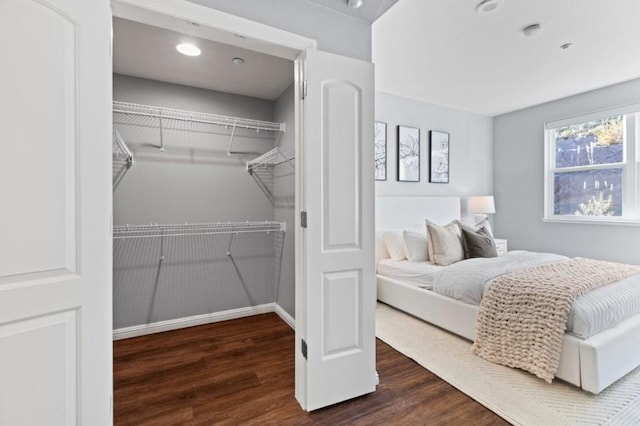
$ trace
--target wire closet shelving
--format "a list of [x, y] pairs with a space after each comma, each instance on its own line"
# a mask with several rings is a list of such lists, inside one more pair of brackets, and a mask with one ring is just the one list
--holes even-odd
[[[229, 139], [227, 155], [234, 154], [233, 147], [234, 138], [238, 129], [252, 130], [256, 132], [285, 132], [285, 123], [267, 121], [205, 113], [124, 102], [114, 101], [113, 106], [114, 120], [121, 124], [157, 126], [160, 131], [160, 150], [165, 151], [163, 131], [169, 127], [174, 130], [194, 131], [194, 125], [199, 125], [197, 131], [205, 133], [219, 133], [221, 127], [229, 131]], [[141, 121], [146, 119], [150, 122]]]
[[113, 189], [114, 191], [128, 170], [134, 163], [134, 159], [133, 155], [117, 130], [113, 128], [112, 151], [112, 167]]
[[161, 224], [139, 225], [132, 226], [128, 225], [113, 227], [113, 239], [119, 239], [163, 237], [173, 237], [199, 235], [228, 234], [254, 233], [263, 232], [285, 232], [285, 222], [279, 222], [265, 221], [263, 222], [230, 222], [187, 224]]
[[197, 306], [209, 306], [207, 301], [211, 296], [220, 297], [214, 292], [223, 289], [234, 289], [235, 298], [244, 296], [251, 307], [263, 302], [268, 292], [255, 290], [265, 282], [273, 282], [273, 295], [277, 295], [282, 261], [283, 246], [286, 223], [270, 221], [250, 222], [237, 222], [133, 225], [117, 226], [113, 227], [114, 271], [114, 293], [128, 304], [136, 306], [135, 311], [126, 313], [140, 323], [151, 323], [168, 319], [167, 308], [171, 298], [180, 295], [181, 300], [198, 300]]
[[260, 188], [273, 204], [275, 202], [274, 189], [275, 179], [279, 177], [276, 173], [276, 167], [281, 164], [287, 164], [291, 167], [288, 168], [290, 173], [295, 171], [295, 165], [293, 162], [295, 157], [286, 155], [280, 148], [277, 147], [246, 163], [246, 170], [254, 179]]

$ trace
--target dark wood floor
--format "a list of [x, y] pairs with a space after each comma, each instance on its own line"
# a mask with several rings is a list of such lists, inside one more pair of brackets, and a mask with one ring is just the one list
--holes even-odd
[[373, 394], [310, 413], [301, 410], [294, 396], [294, 333], [276, 314], [267, 314], [114, 342], [115, 425], [159, 425], [268, 424], [303, 425], [356, 424], [433, 425], [498, 425], [507, 423], [493, 413], [381, 341], [377, 341], [377, 367], [381, 383]]

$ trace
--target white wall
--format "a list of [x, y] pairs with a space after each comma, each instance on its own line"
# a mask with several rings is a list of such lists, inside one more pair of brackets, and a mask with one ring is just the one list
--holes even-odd
[[631, 263], [640, 263], [640, 252], [637, 245], [640, 240], [640, 226], [543, 223], [544, 193], [544, 138], [543, 127], [545, 122], [623, 105], [640, 101], [640, 79], [638, 79], [499, 116], [494, 118], [494, 191], [496, 199], [495, 231], [500, 236], [509, 240], [509, 248], [539, 251], [551, 251], [570, 256], [579, 256]]
[[[493, 123], [492, 118], [380, 92], [376, 92], [376, 120], [387, 122], [387, 181], [376, 181], [376, 196], [386, 195], [429, 196], [461, 196], [463, 214], [466, 213], [466, 197], [478, 195], [489, 195], [493, 193]], [[421, 146], [421, 166], [419, 183], [397, 181], [397, 125], [403, 125], [420, 128]], [[450, 179], [448, 184], [429, 183], [428, 175], [429, 167], [429, 130], [437, 130], [450, 133]]]

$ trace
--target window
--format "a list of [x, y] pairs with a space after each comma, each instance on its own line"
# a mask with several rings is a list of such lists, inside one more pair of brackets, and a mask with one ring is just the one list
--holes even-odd
[[640, 139], [637, 133], [640, 129], [640, 103], [622, 108], [575, 117], [570, 119], [546, 123], [545, 128], [545, 219], [550, 220], [581, 222], [587, 221], [608, 222], [640, 222], [638, 187], [639, 187], [638, 158]]

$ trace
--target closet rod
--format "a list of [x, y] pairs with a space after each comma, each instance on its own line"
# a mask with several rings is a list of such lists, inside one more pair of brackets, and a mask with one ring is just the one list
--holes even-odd
[[178, 120], [197, 123], [219, 125], [232, 127], [237, 127], [259, 131], [278, 131], [285, 132], [285, 123], [281, 123], [244, 118], [197, 112], [138, 104], [115, 101], [113, 101], [113, 112], [117, 113], [157, 118]]
[[267, 222], [237, 222], [215, 223], [193, 224], [176, 224], [164, 225], [158, 224], [127, 226], [114, 226], [113, 231], [113, 239], [143, 238], [160, 237], [192, 236], [197, 235], [231, 234], [269, 232], [282, 232], [286, 231], [286, 227], [285, 222]]

